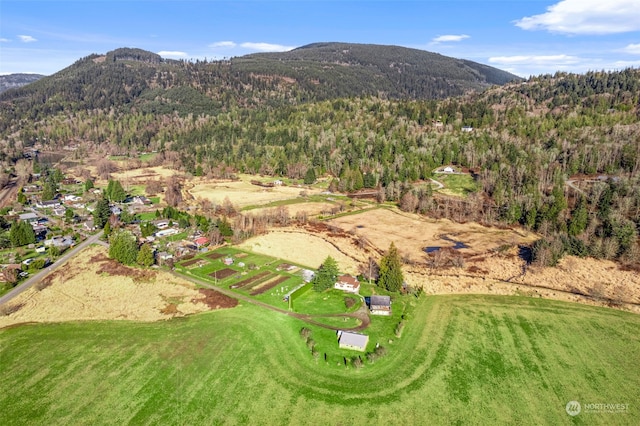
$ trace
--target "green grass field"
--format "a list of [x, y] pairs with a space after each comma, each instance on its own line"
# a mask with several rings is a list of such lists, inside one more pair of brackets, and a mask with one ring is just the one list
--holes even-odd
[[[156, 323], [139, 323], [122, 321], [29, 325], [0, 330], [0, 425], [85, 424], [160, 424], [164, 425], [229, 424], [347, 424], [351, 425], [390, 424], [554, 424], [636, 424], [640, 416], [640, 374], [638, 367], [640, 316], [617, 311], [522, 297], [476, 296], [424, 296], [412, 310], [402, 338], [383, 343], [389, 355], [359, 369], [345, 365], [339, 357], [313, 359], [298, 332], [305, 324], [294, 318], [243, 302], [238, 308]], [[570, 418], [564, 408], [571, 399], [585, 404], [604, 403], [629, 404], [625, 413], [583, 413]], [[338, 346], [332, 331], [310, 326], [320, 352]], [[351, 356], [359, 354], [344, 350]]]
[[450, 195], [462, 196], [466, 196], [478, 190], [478, 184], [471, 175], [465, 174], [439, 174], [434, 177], [446, 186], [438, 192]]

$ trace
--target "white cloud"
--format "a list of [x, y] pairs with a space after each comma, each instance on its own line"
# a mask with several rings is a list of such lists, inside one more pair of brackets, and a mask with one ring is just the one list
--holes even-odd
[[562, 0], [556, 4], [548, 7], [545, 13], [531, 16], [515, 21], [515, 25], [525, 30], [546, 30], [552, 32], [570, 34], [590, 34], [601, 35], [636, 31], [640, 30], [640, 5], [638, 0]]
[[18, 37], [22, 42], [27, 43], [33, 42], [37, 41], [37, 39], [31, 36], [27, 35], [18, 35]]
[[236, 47], [236, 43], [232, 41], [218, 41], [220, 42], [215, 42], [209, 45], [210, 48], [232, 48]]
[[10, 42], [10, 40], [5, 38], [0, 38], [0, 42]]
[[621, 51], [626, 53], [633, 54], [640, 54], [640, 43], [638, 44], [630, 44], [625, 47], [626, 48], [621, 49]]
[[487, 60], [491, 63], [505, 65], [552, 65], [563, 66], [580, 63], [581, 59], [575, 56], [561, 54], [556, 55], [524, 55], [502, 56], [491, 57]]
[[444, 35], [436, 37], [432, 40], [432, 43], [453, 42], [459, 42], [465, 39], [470, 38], [470, 36], [465, 34], [461, 34], [459, 35]]
[[640, 67], [640, 60], [632, 61], [625, 61], [619, 60], [621, 61], [615, 61], [613, 64], [613, 69], [617, 69], [618, 70], [628, 68], [636, 68]]
[[188, 56], [189, 55], [185, 52], [177, 51], [161, 51], [156, 53], [162, 57], [175, 58], [184, 58]]
[[246, 42], [241, 44], [241, 47], [248, 49], [253, 50], [264, 52], [276, 52], [289, 51], [295, 48], [291, 46], [286, 46], [261, 42]]

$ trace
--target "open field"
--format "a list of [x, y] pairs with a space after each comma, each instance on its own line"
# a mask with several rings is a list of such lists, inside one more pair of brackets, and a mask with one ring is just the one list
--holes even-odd
[[196, 182], [194, 186], [187, 190], [195, 199], [201, 198], [210, 200], [219, 205], [228, 197], [231, 202], [241, 208], [248, 206], [252, 206], [271, 203], [276, 201], [292, 199], [300, 196], [301, 191], [305, 191], [310, 195], [319, 194], [322, 190], [295, 186], [276, 186], [268, 188], [251, 184], [249, 181], [255, 177], [245, 175], [241, 175], [239, 181], [209, 181], [203, 180]]
[[[0, 330], [0, 423], [4, 425], [59, 424], [364, 424], [476, 424], [584, 424], [625, 425], [637, 423], [640, 413], [640, 374], [637, 368], [640, 316], [614, 310], [522, 297], [476, 296], [430, 296], [419, 301], [401, 338], [382, 343], [389, 354], [359, 369], [344, 365], [342, 358], [313, 359], [298, 333], [304, 322], [251, 304], [157, 323], [110, 321], [31, 325]], [[332, 331], [310, 326], [319, 349], [338, 346]], [[623, 405], [621, 412], [585, 412], [587, 405], [603, 403]], [[576, 417], [567, 416], [565, 405], [573, 400], [581, 402], [584, 411]], [[359, 353], [344, 350], [351, 357]]]
[[337, 262], [341, 270], [346, 273], [357, 273], [357, 265], [355, 261], [338, 250], [329, 242], [322, 238], [300, 230], [296, 231], [278, 230], [274, 230], [265, 235], [259, 236], [251, 239], [239, 245], [240, 248], [287, 260], [295, 263], [317, 269], [328, 256], [332, 256]]
[[423, 257], [425, 247], [439, 246], [444, 247], [453, 247], [454, 243], [443, 238], [443, 236], [463, 243], [469, 248], [461, 248], [460, 252], [469, 255], [484, 253], [506, 244], [516, 244], [529, 243], [537, 239], [535, 235], [521, 230], [490, 228], [474, 223], [459, 224], [448, 220], [436, 220], [413, 214], [404, 213], [394, 209], [379, 208], [366, 211], [360, 214], [348, 215], [333, 219], [327, 222], [346, 231], [365, 236], [377, 248], [386, 250], [393, 241], [400, 253], [414, 259], [419, 259]]
[[142, 321], [156, 321], [205, 311], [210, 309], [205, 300], [205, 295], [201, 293], [189, 282], [162, 271], [134, 269], [119, 264], [107, 258], [105, 247], [93, 246], [84, 251], [47, 277], [44, 281], [18, 296], [2, 308], [15, 311], [9, 315], [0, 316], [0, 328], [21, 323], [120, 319]]

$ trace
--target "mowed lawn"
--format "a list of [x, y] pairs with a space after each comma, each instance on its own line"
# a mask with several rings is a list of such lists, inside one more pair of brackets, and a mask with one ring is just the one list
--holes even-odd
[[[640, 370], [638, 366], [640, 317], [619, 311], [522, 297], [478, 296], [423, 296], [411, 314], [401, 338], [383, 343], [389, 355], [358, 370], [333, 360], [314, 360], [299, 335], [302, 321], [243, 302], [240, 307], [158, 323], [133, 323], [124, 321], [29, 325], [0, 331], [0, 425], [83, 424], [160, 424], [164, 425], [265, 424], [369, 425], [374, 424], [535, 424], [637, 424], [640, 414]], [[629, 404], [627, 413], [583, 413], [570, 418], [564, 408], [571, 399], [584, 404]], [[319, 343], [332, 344], [322, 336], [330, 331], [311, 327]]]

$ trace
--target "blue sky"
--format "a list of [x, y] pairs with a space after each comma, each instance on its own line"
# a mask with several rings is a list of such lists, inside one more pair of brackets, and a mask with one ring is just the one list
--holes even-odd
[[0, 74], [30, 72], [50, 75], [93, 53], [104, 53], [120, 47], [135, 47], [151, 51], [172, 59], [216, 59], [266, 51], [283, 51], [315, 42], [335, 41], [405, 46], [488, 64], [525, 77], [558, 71], [580, 72], [640, 67], [640, 0], [486, 0], [482, 1], [340, 0], [321, 1], [305, 0], [286, 1], [256, 0], [223, 1], [213, 0], [78, 0], [72, 1], [0, 0]]

